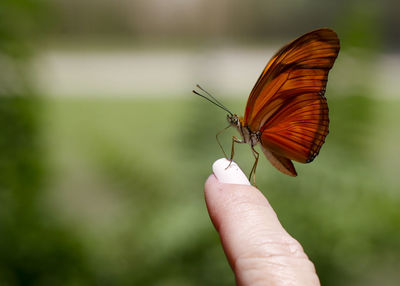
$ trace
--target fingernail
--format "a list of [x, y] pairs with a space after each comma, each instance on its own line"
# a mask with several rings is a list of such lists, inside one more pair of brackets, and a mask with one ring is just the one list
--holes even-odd
[[230, 161], [225, 158], [223, 158], [214, 162], [213, 167], [212, 165], [214, 175], [216, 176], [219, 182], [223, 183], [232, 184], [251, 185], [248, 179], [237, 164], [236, 163], [232, 161], [230, 165]]

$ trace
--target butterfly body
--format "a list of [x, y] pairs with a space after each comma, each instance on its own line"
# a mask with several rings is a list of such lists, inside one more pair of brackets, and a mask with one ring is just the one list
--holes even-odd
[[253, 178], [255, 182], [255, 173], [258, 161], [259, 154], [254, 148], [256, 145], [261, 144], [261, 148], [267, 159], [279, 170], [283, 173], [292, 176], [297, 176], [297, 173], [295, 169], [292, 164], [286, 164], [286, 167], [282, 162], [277, 159], [278, 156], [262, 146], [267, 145], [261, 139], [262, 131], [252, 131], [249, 126], [244, 124], [244, 118], [234, 114], [228, 114], [227, 119], [230, 125], [231, 126], [238, 130], [242, 140], [235, 137], [233, 137], [231, 157], [231, 161], [233, 159], [234, 149], [234, 143], [245, 144], [249, 144], [254, 155], [256, 160], [249, 177], [254, 174]]
[[256, 146], [260, 141], [261, 132], [259, 131], [253, 132], [248, 126], [244, 125], [243, 117], [241, 117], [235, 114], [232, 115], [228, 114], [227, 117], [229, 124], [237, 129], [242, 138], [241, 143], [247, 143], [251, 146]]

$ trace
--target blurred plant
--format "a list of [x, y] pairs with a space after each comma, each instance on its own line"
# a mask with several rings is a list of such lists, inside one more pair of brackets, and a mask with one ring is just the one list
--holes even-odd
[[31, 86], [27, 72], [32, 44], [35, 39], [37, 26], [40, 20], [43, 4], [37, 1], [21, 0], [2, 0], [0, 6], [0, 169], [0, 285], [65, 285], [77, 282], [88, 276], [83, 259], [83, 252], [77, 240], [69, 230], [52, 222], [52, 215], [44, 210], [41, 203], [46, 165], [44, 153], [41, 149], [41, 142], [39, 126], [41, 103]]

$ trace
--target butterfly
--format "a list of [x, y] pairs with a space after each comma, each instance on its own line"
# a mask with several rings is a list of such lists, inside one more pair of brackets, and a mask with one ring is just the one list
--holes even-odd
[[234, 155], [234, 143], [249, 144], [255, 159], [249, 178], [253, 175], [253, 181], [255, 185], [255, 175], [259, 154], [254, 148], [259, 143], [263, 153], [273, 166], [281, 172], [290, 176], [298, 176], [292, 160], [302, 163], [312, 162], [318, 154], [329, 131], [329, 112], [325, 94], [328, 74], [338, 55], [340, 47], [338, 36], [332, 29], [322, 28], [308, 33], [298, 38], [280, 49], [267, 64], [257, 81], [250, 94], [245, 109], [244, 117], [231, 113], [227, 108], [210, 94], [197, 85], [207, 95], [192, 91], [228, 112], [227, 119], [230, 125], [237, 129], [242, 138], [232, 137], [231, 163]]

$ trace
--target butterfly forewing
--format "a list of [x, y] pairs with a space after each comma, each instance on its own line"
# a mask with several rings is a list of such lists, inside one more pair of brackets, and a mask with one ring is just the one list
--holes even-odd
[[328, 133], [329, 120], [327, 103], [324, 95], [329, 71], [332, 67], [339, 51], [339, 41], [335, 32], [329, 29], [319, 29], [303, 36], [282, 48], [269, 62], [255, 85], [249, 97], [246, 107], [244, 119], [244, 125], [248, 126], [251, 131], [261, 133], [260, 139], [264, 152], [273, 165], [285, 173], [296, 175], [294, 166], [292, 171], [290, 160], [295, 160], [303, 163], [312, 161], [318, 153]]

